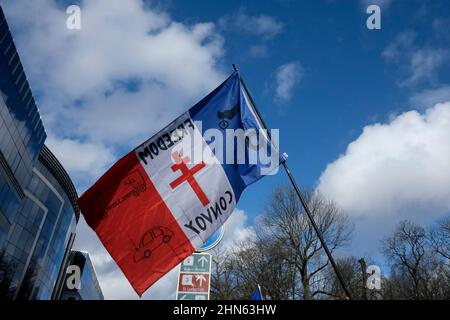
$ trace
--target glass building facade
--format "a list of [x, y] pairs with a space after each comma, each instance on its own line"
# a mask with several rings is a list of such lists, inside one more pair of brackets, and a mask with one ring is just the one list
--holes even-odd
[[61, 267], [66, 265], [70, 255], [70, 250], [74, 240], [76, 225], [80, 214], [77, 202], [77, 194], [71, 181], [64, 169], [48, 148], [44, 145], [46, 134], [28, 82], [3, 12], [0, 5], [0, 299], [55, 299], [55, 289], [64, 277], [65, 269]]
[[[98, 281], [96, 275], [93, 265], [87, 252], [77, 251], [72, 251], [70, 257], [69, 261], [69, 265], [78, 266], [80, 271], [80, 282], [78, 288], [70, 289], [66, 286], [63, 287], [60, 299], [63, 300], [103, 300], [104, 298]], [[68, 281], [67, 277], [65, 281]]]
[[12, 271], [4, 273], [4, 279], [8, 284], [8, 290], [4, 293], [6, 299], [51, 299], [55, 287], [62, 269], [74, 239], [78, 215], [78, 209], [76, 205], [73, 186], [67, 185], [64, 179], [68, 178], [60, 165], [47, 147], [43, 146], [42, 150], [34, 167], [32, 177], [28, 186], [24, 189], [25, 197], [12, 219], [9, 233], [4, 242], [2, 249], [2, 255], [3, 265]]
[[10, 222], [25, 196], [24, 190], [31, 180], [33, 168], [46, 137], [43, 125], [15, 46], [3, 13], [0, 6], [0, 247], [4, 240], [10, 227]]

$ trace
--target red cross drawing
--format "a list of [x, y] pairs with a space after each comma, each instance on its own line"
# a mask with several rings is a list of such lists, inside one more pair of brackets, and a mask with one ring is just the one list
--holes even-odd
[[174, 189], [181, 184], [186, 181], [188, 182], [195, 193], [203, 205], [204, 206], [209, 205], [209, 200], [195, 179], [194, 174], [201, 170], [201, 169], [205, 167], [205, 163], [202, 162], [189, 169], [186, 164], [191, 160], [188, 156], [181, 158], [179, 153], [176, 151], [172, 153], [173, 160], [175, 160], [175, 164], [171, 166], [172, 171], [175, 172], [179, 170], [181, 171], [182, 175], [169, 184], [173, 190]]

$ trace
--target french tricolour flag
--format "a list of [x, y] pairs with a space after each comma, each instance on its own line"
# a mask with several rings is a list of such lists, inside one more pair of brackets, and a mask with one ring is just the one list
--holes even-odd
[[[141, 295], [156, 281], [200, 247], [231, 215], [244, 188], [262, 177], [262, 164], [258, 161], [230, 161], [225, 156], [230, 150], [224, 152], [222, 159], [217, 158], [217, 144], [212, 148], [213, 139], [206, 139], [204, 133], [211, 128], [223, 134], [225, 147], [226, 131], [240, 129], [245, 130], [254, 129], [258, 131], [263, 127], [236, 70], [227, 80], [193, 107], [179, 117], [158, 133], [118, 161], [90, 188], [79, 199], [80, 208], [87, 222], [95, 231], [106, 248], [122, 270], [137, 293]], [[271, 152], [277, 152], [266, 134], [259, 134], [259, 141], [271, 146]], [[180, 147], [188, 138], [192, 141], [190, 153]], [[199, 151], [202, 155], [201, 161], [192, 161], [191, 157]], [[244, 144], [247, 149], [255, 145]]]

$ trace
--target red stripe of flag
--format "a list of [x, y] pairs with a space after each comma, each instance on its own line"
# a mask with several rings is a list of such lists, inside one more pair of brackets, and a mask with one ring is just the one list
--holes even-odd
[[133, 151], [120, 160], [109, 170], [88, 190], [79, 198], [79, 205], [87, 222], [95, 231], [105, 247], [122, 270], [136, 292], [141, 296], [143, 292], [165, 274], [187, 257], [193, 253], [195, 249], [180, 227], [162, 198], [156, 189]]

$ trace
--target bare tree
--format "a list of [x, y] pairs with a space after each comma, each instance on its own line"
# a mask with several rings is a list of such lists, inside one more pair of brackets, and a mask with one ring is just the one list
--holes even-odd
[[[295, 268], [298, 273], [301, 284], [301, 295], [303, 299], [308, 300], [315, 298], [324, 293], [323, 288], [323, 272], [328, 265], [328, 260], [324, 255], [323, 248], [313, 227], [305, 214], [296, 194], [292, 188], [283, 186], [275, 189], [264, 213], [262, 221], [258, 228], [258, 233], [262, 242], [275, 239], [289, 264]], [[343, 214], [332, 201], [326, 200], [321, 194], [307, 191], [304, 195], [312, 215], [331, 252], [345, 245], [349, 242], [353, 228], [347, 215]]]
[[[340, 271], [340, 273], [353, 299], [366, 300], [373, 300], [381, 298], [381, 291], [376, 289], [370, 290], [367, 286], [368, 279], [366, 258], [357, 259], [356, 257], [351, 256], [338, 259], [336, 262]], [[325, 287], [325, 291], [330, 298], [340, 298], [345, 296], [342, 286], [341, 286], [333, 269], [329, 266], [327, 269], [327, 276], [325, 277], [327, 281]]]
[[[268, 299], [344, 299], [345, 295], [333, 269], [329, 264], [320, 242], [310, 222], [304, 212], [294, 191], [289, 187], [277, 187], [269, 200], [266, 208], [255, 227], [256, 237], [237, 243], [232, 250], [213, 254], [212, 299], [248, 299], [255, 290], [258, 284], [262, 287], [263, 295]], [[410, 221], [402, 221], [393, 232], [382, 241], [382, 250], [391, 268], [381, 280], [381, 290], [368, 290], [367, 286], [368, 278], [366, 262], [373, 264], [371, 258], [358, 259], [354, 257], [341, 258], [336, 261], [342, 277], [354, 299], [450, 299], [450, 219], [439, 221], [437, 225], [428, 231]], [[328, 201], [319, 194], [311, 192], [303, 192], [313, 216], [329, 247], [332, 252], [348, 243], [352, 232], [352, 225], [346, 215], [342, 214], [333, 202]]]
[[213, 254], [214, 266], [212, 276], [212, 297], [215, 299], [248, 299], [260, 284], [265, 299], [293, 299], [296, 292], [295, 281], [296, 272], [284, 257], [282, 249], [273, 239], [266, 242], [263, 242], [258, 239], [247, 239], [236, 244], [233, 250], [218, 254]]
[[[258, 284], [262, 287], [263, 295], [268, 299], [344, 299], [345, 295], [333, 269], [328, 262], [316, 233], [304, 213], [295, 193], [288, 187], [279, 187], [273, 193], [264, 212], [255, 227], [256, 237], [237, 243], [232, 250], [213, 255], [214, 263], [212, 278], [212, 299], [248, 299], [255, 290]], [[401, 221], [392, 234], [382, 240], [382, 250], [391, 268], [381, 280], [381, 290], [368, 290], [367, 286], [368, 278], [366, 260], [369, 264], [374, 264], [370, 257], [359, 259], [352, 257], [345, 257], [336, 260], [341, 275], [354, 299], [450, 299], [450, 257], [449, 219], [439, 221], [437, 225], [428, 231], [410, 221]], [[305, 197], [316, 222], [332, 252], [346, 244], [351, 236], [352, 226], [347, 217], [338, 210], [335, 204], [312, 192], [306, 192]]]
[[435, 251], [446, 260], [450, 260], [450, 218], [446, 218], [438, 222], [437, 227], [433, 228], [430, 233], [430, 237], [432, 245]]
[[429, 233], [431, 244], [433, 249], [436, 254], [437, 265], [434, 271], [433, 277], [430, 286], [434, 296], [439, 299], [450, 299], [450, 218], [446, 218], [438, 221], [437, 226], [432, 227]]
[[425, 229], [417, 225], [410, 221], [401, 221], [391, 236], [386, 237], [382, 242], [382, 250], [391, 265], [391, 270], [390, 281], [395, 283], [392, 288], [393, 298], [420, 299], [429, 298], [430, 266], [434, 263], [430, 248], [430, 243]]
[[254, 292], [258, 283], [261, 286], [264, 296], [269, 299], [294, 299], [296, 290], [295, 285], [295, 271], [286, 259], [284, 249], [277, 239], [271, 239], [268, 241], [262, 241], [259, 238], [246, 248], [239, 250], [235, 252], [234, 267], [242, 283], [249, 283], [251, 292]]
[[213, 250], [212, 255], [212, 262], [211, 285], [211, 295], [213, 299], [222, 300], [235, 299], [237, 298], [236, 294], [238, 290], [236, 287], [236, 281], [234, 281], [234, 270], [230, 266], [232, 263], [232, 258], [230, 252], [224, 250], [219, 246]]

